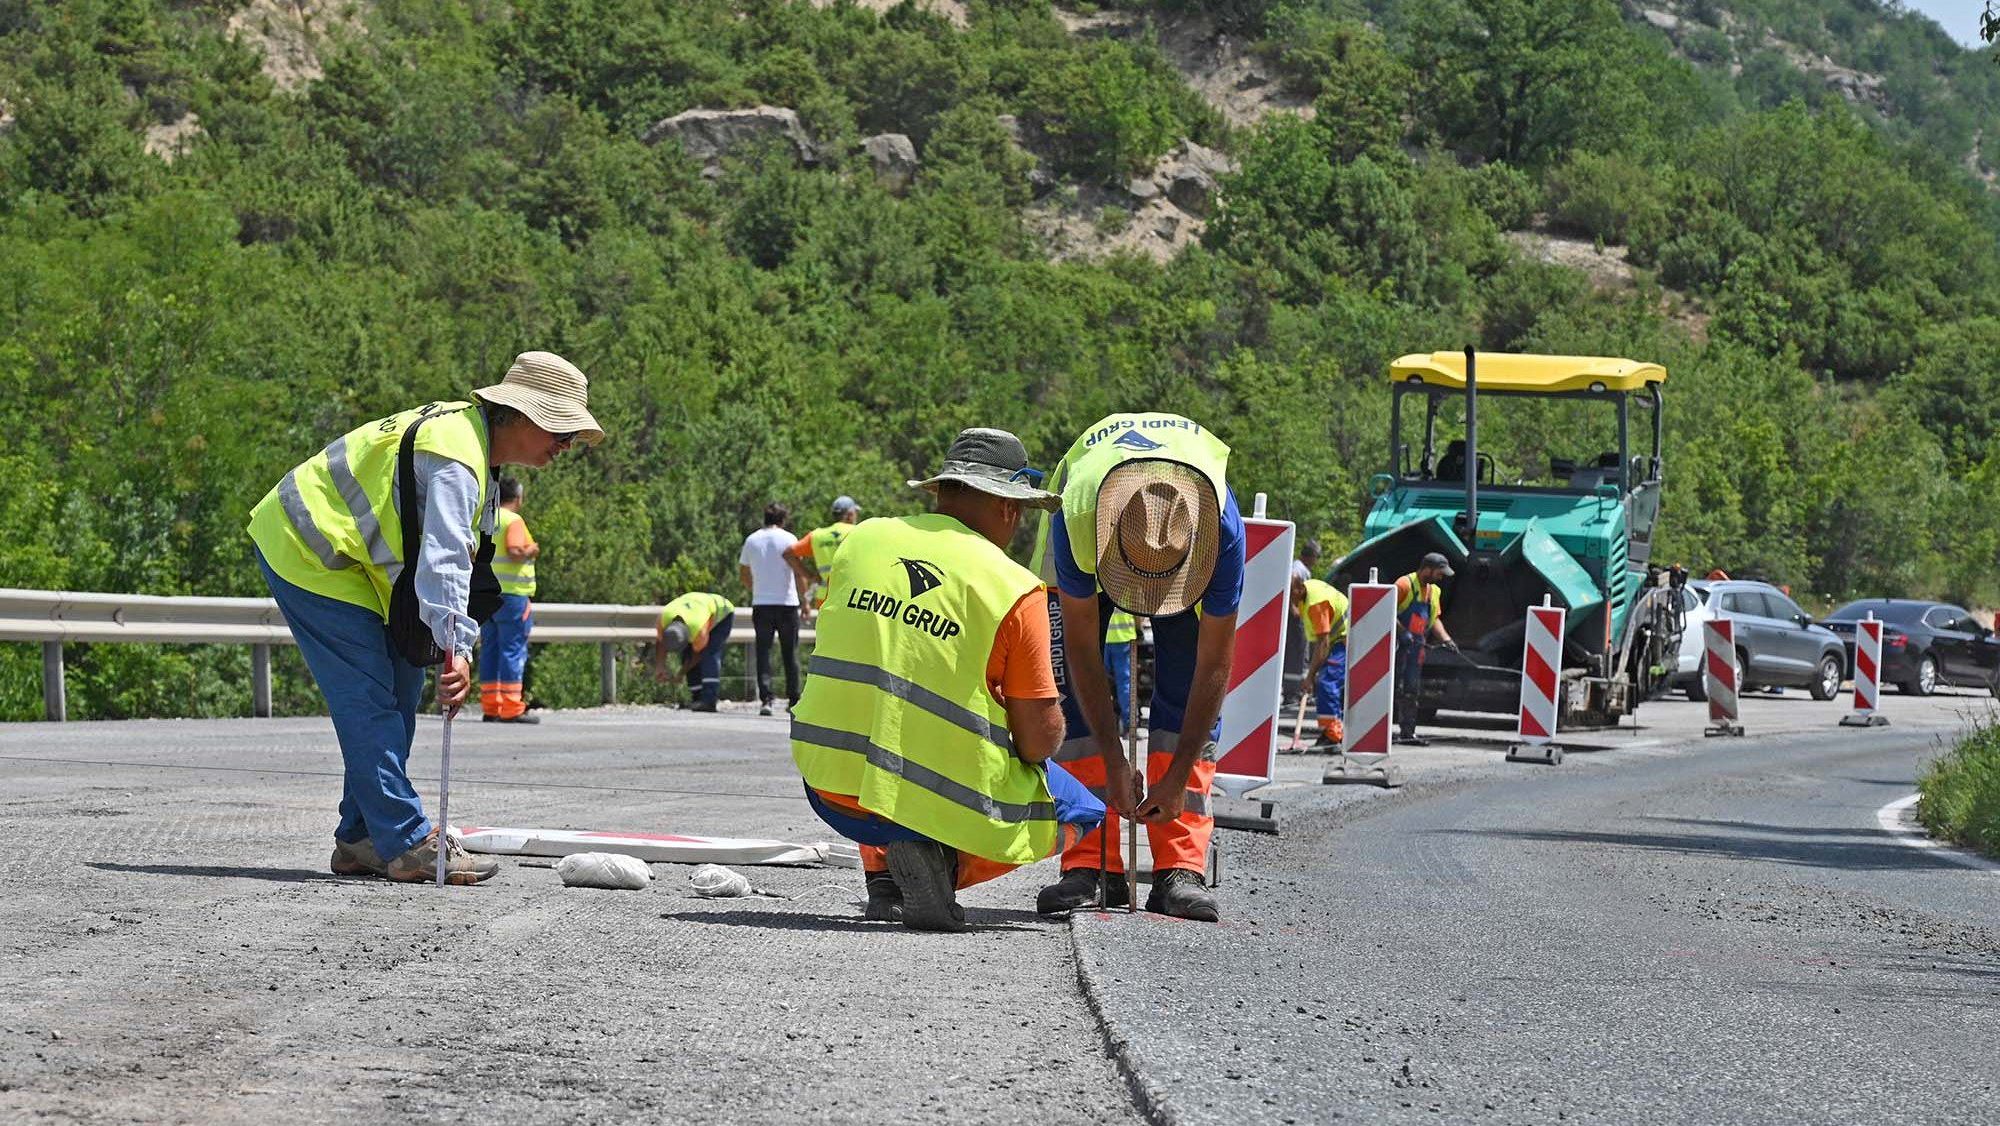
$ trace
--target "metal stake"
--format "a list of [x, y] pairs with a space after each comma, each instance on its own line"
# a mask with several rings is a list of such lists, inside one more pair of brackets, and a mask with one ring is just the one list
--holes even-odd
[[[446, 882], [447, 855], [449, 848], [449, 787], [452, 725], [459, 708], [455, 706], [444, 709], [441, 754], [439, 821], [435, 871], [436, 886], [443, 888]], [[458, 615], [448, 611], [446, 615], [446, 632], [448, 640], [455, 644], [455, 627]], [[464, 663], [470, 676], [469, 656], [460, 656]]]
[[[1127, 755], [1130, 768], [1141, 782], [1142, 796], [1145, 791], [1146, 771], [1139, 759], [1138, 740], [1139, 721], [1138, 700], [1139, 671], [1135, 661], [1128, 689], [1128, 708]], [[1128, 913], [1137, 913], [1136, 877], [1138, 869], [1138, 826], [1136, 816], [1127, 818], [1127, 860], [1126, 879], [1128, 883]]]

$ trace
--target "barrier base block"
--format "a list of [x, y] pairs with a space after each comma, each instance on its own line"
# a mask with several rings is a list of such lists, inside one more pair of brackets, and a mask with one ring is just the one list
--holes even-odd
[[1403, 785], [1403, 780], [1397, 767], [1390, 763], [1387, 754], [1343, 753], [1335, 756], [1326, 766], [1322, 779], [1322, 784], [1362, 783], [1379, 785], [1385, 788], [1394, 788]]
[[1243, 800], [1257, 802], [1261, 810], [1257, 815], [1221, 813], [1214, 814], [1213, 820], [1217, 827], [1277, 835], [1279, 830], [1275, 817], [1276, 799], [1247, 798]]
[[1742, 737], [1745, 733], [1741, 724], [1724, 722], [1707, 728], [1703, 731], [1706, 737]]
[[1509, 762], [1519, 762], [1549, 765], [1560, 765], [1564, 759], [1561, 747], [1553, 743], [1517, 743], [1510, 746], [1504, 759]]
[[1890, 725], [1887, 717], [1879, 714], [1862, 714], [1850, 713], [1839, 720], [1840, 725], [1846, 727], [1885, 727]]

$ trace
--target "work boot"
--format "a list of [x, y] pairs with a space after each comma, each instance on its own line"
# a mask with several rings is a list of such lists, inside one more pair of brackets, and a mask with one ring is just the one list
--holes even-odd
[[355, 842], [343, 841], [336, 837], [329, 867], [333, 874], [344, 876], [381, 876], [385, 874], [386, 866], [367, 837]]
[[1218, 907], [1215, 898], [1206, 890], [1201, 873], [1186, 869], [1166, 869], [1155, 873], [1153, 884], [1145, 906], [1148, 911], [1191, 920], [1213, 922], [1218, 920]]
[[966, 930], [963, 911], [955, 897], [956, 852], [934, 841], [893, 841], [886, 849], [890, 872], [903, 897], [901, 920], [906, 927], [920, 930], [957, 932]]
[[1398, 734], [1393, 741], [1395, 744], [1402, 745], [1423, 747], [1430, 746], [1429, 738], [1413, 733]]
[[[435, 879], [439, 831], [434, 829], [431, 834], [389, 863], [384, 874], [391, 880], [402, 882], [425, 882]], [[447, 838], [445, 877], [447, 884], [469, 885], [484, 881], [499, 872], [498, 860], [469, 853], [456, 838]]]
[[494, 717], [497, 722], [516, 724], [527, 724], [534, 725], [540, 723], [540, 718], [526, 712], [510, 717]]
[[[1100, 869], [1079, 867], [1066, 870], [1057, 883], [1047, 886], [1039, 892], [1036, 905], [1038, 913], [1047, 916], [1056, 916], [1096, 906], [1098, 900]], [[1107, 907], [1125, 907], [1131, 903], [1130, 884], [1124, 873], [1109, 873], [1105, 894]]]
[[903, 895], [894, 878], [888, 871], [866, 873], [867, 902], [864, 911], [864, 918], [871, 921], [897, 922], [903, 919]]
[[689, 710], [693, 712], [708, 713], [714, 713], [718, 711], [718, 704], [714, 701], [707, 701], [703, 702], [697, 702], [689, 706]]

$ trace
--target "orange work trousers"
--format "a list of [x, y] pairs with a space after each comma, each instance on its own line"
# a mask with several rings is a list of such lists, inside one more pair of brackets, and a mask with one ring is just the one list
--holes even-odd
[[[1214, 758], [1203, 756], [1192, 767], [1182, 813], [1173, 821], [1144, 825], [1155, 871], [1178, 868], [1201, 873], [1206, 871], [1208, 850], [1214, 827], [1209, 795], [1216, 769]], [[1103, 826], [1086, 834], [1062, 854], [1061, 869], [1106, 867], [1111, 872], [1125, 871], [1121, 818], [1108, 804]], [[1090, 739], [1071, 740], [1057, 756], [1064, 768], [1100, 798], [1105, 796], [1106, 778], [1104, 762]], [[1178, 732], [1150, 731], [1146, 775], [1149, 787], [1163, 777], [1172, 759]], [[1100, 833], [1112, 834], [1100, 858]]]

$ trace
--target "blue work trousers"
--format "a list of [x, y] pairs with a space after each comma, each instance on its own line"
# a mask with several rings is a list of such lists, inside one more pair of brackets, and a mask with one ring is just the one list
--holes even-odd
[[1110, 680], [1121, 728], [1130, 728], [1132, 721], [1130, 714], [1133, 665], [1133, 652], [1136, 647], [1134, 642], [1106, 643], [1103, 650], [1107, 674]]
[[427, 671], [407, 662], [394, 649], [386, 625], [374, 610], [306, 591], [277, 576], [259, 554], [259, 563], [267, 584], [328, 707], [344, 761], [344, 782], [335, 837], [349, 843], [368, 838], [383, 861], [395, 859], [428, 836], [432, 828], [406, 770]]
[[1396, 632], [1395, 673], [1395, 699], [1400, 734], [1406, 738], [1414, 734], [1418, 721], [1419, 702], [1421, 698], [1425, 643], [1425, 636], [1400, 627]]
[[1343, 641], [1334, 645], [1314, 684], [1316, 714], [1322, 718], [1341, 718], [1344, 714], [1344, 688], [1346, 676], [1346, 645]]
[[727, 647], [727, 640], [733, 628], [734, 615], [721, 615], [711, 627], [707, 643], [700, 652], [695, 663], [687, 669], [685, 679], [686, 685], [696, 702], [705, 705], [714, 705], [719, 697], [722, 659]]
[[482, 712], [507, 717], [519, 715], [525, 710], [523, 683], [532, 626], [530, 597], [524, 595], [504, 594], [495, 615], [481, 627], [478, 666]]

